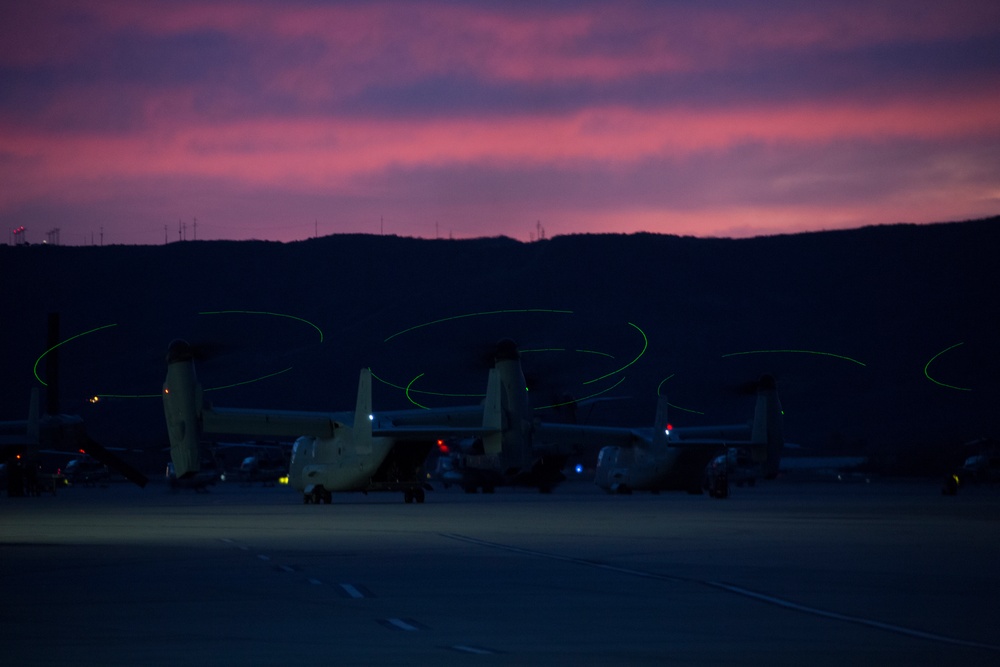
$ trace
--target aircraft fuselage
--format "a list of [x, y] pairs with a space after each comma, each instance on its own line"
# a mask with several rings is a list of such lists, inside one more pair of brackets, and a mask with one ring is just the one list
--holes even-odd
[[627, 493], [634, 491], [684, 490], [700, 494], [703, 470], [714, 454], [711, 450], [692, 450], [673, 447], [658, 447], [654, 451], [649, 448], [608, 446], [601, 449], [595, 473], [595, 484], [609, 493]]
[[394, 444], [394, 439], [377, 437], [364, 444], [355, 444], [348, 433], [338, 433], [332, 438], [303, 436], [297, 439], [294, 444], [289, 472], [289, 485], [303, 493], [308, 487], [321, 486], [330, 491], [354, 491], [365, 490], [369, 485], [371, 479], [391, 451]]

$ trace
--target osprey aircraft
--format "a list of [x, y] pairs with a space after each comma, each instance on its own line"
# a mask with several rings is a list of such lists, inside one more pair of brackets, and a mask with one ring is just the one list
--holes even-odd
[[296, 437], [289, 466], [289, 485], [301, 492], [306, 504], [332, 503], [333, 492], [401, 491], [406, 502], [424, 502], [427, 485], [422, 473], [422, 465], [434, 442], [441, 437], [482, 437], [491, 451], [500, 451], [500, 422], [499, 385], [495, 373], [491, 373], [485, 405], [440, 409], [375, 413], [372, 409], [370, 369], [363, 369], [360, 374], [356, 406], [353, 413], [334, 413], [225, 408], [208, 405], [202, 400], [202, 389], [196, 378], [192, 348], [187, 342], [178, 340], [169, 345], [167, 357], [167, 376], [162, 390], [173, 468], [178, 481], [198, 476], [201, 467], [200, 438], [203, 432], [278, 437]]
[[[672, 429], [666, 418], [667, 404], [665, 397], [658, 397], [657, 416], [651, 428], [606, 433], [610, 443], [599, 451], [595, 482], [598, 486], [611, 493], [629, 493], [633, 491], [683, 490], [693, 493], [701, 493], [704, 483], [712, 496], [722, 498], [728, 496], [728, 476], [739, 462], [739, 471], [753, 481], [757, 476], [770, 479], [777, 475], [783, 445], [781, 409], [774, 378], [764, 374], [757, 384], [757, 401], [752, 426], [697, 427], [686, 429]], [[706, 479], [706, 466], [722, 455], [722, 468]]]
[[[755, 473], [770, 478], [776, 474], [783, 445], [780, 405], [772, 376], [763, 376], [758, 384], [758, 399], [753, 425], [720, 426], [674, 429], [667, 423], [667, 398], [660, 396], [653, 425], [646, 427], [620, 427], [544, 422], [533, 417], [517, 347], [513, 341], [503, 340], [497, 346], [495, 366], [501, 385], [502, 436], [499, 450], [484, 446], [483, 450], [454, 456], [451, 473], [468, 492], [489, 492], [499, 485], [532, 486], [543, 492], [551, 491], [564, 477], [562, 471], [570, 457], [586, 452], [598, 452], [595, 484], [609, 492], [680, 490], [701, 494], [706, 467], [717, 455], [738, 449], [742, 460], [750, 459]], [[721, 497], [725, 476], [717, 481], [719, 489], [709, 488], [713, 495]]]
[[[782, 445], [780, 409], [773, 379], [766, 375], [761, 381], [753, 429], [743, 425], [672, 430], [666, 422], [666, 399], [660, 398], [654, 427], [626, 427], [547, 423], [534, 418], [516, 344], [505, 339], [498, 344], [484, 405], [374, 413], [371, 404], [371, 375], [368, 369], [361, 370], [355, 413], [328, 413], [222, 408], [203, 404], [189, 344], [175, 340], [168, 350], [168, 369], [163, 395], [173, 466], [179, 480], [199, 474], [199, 439], [202, 432], [295, 438], [289, 470], [289, 484], [301, 492], [305, 503], [331, 503], [333, 491], [402, 491], [406, 502], [423, 502], [426, 483], [420, 469], [434, 442], [441, 438], [476, 438], [475, 450], [457, 456], [458, 483], [469, 492], [488, 492], [501, 485], [534, 487], [548, 493], [565, 478], [562, 471], [569, 456], [600, 450], [595, 482], [610, 493], [680, 489], [700, 493], [707, 463], [730, 448], [744, 447], [766, 477], [776, 473]], [[750, 438], [739, 437], [750, 429]]]

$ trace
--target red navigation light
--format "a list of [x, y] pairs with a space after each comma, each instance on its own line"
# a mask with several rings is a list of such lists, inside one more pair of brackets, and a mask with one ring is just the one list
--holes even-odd
[[449, 452], [449, 448], [443, 440], [439, 439], [436, 444], [438, 449], [440, 453], [444, 454]]

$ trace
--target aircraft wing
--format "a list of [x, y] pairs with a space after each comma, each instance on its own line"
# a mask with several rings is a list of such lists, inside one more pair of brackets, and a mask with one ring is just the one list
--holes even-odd
[[445, 425], [437, 426], [429, 424], [424, 426], [391, 426], [380, 428], [372, 428], [373, 437], [389, 437], [401, 440], [408, 440], [438, 438], [459, 438], [478, 437], [495, 434], [497, 430], [481, 426], [449, 426]]
[[[631, 427], [598, 426], [555, 423], [536, 424], [534, 435], [536, 443], [543, 448], [572, 451], [578, 451], [582, 449], [598, 449], [605, 446], [621, 446], [650, 445], [653, 441], [652, 428], [646, 427], [637, 428]], [[720, 427], [688, 430], [678, 436], [677, 430], [671, 431], [671, 436], [667, 442], [668, 446], [681, 449], [718, 448], [751, 444], [748, 427], [744, 425], [729, 427]]]
[[537, 423], [533, 433], [536, 445], [542, 448], [561, 450], [598, 449], [604, 446], [629, 446], [640, 442], [649, 441], [648, 429], [639, 429], [626, 427], [598, 426], [558, 423]]
[[244, 409], [232, 408], [205, 408], [202, 413], [202, 429], [206, 432], [285, 437], [295, 438], [301, 436], [332, 437], [336, 429], [344, 425], [334, 413]]
[[397, 427], [417, 427], [431, 425], [442, 425], [459, 427], [474, 426], [482, 422], [483, 414], [483, 406], [469, 405], [444, 408], [414, 409], [409, 410], [379, 411], [378, 416], [381, 420], [390, 422]]
[[752, 425], [748, 423], [722, 426], [699, 426], [674, 428], [671, 433], [676, 439], [686, 441], [737, 440], [751, 440]]

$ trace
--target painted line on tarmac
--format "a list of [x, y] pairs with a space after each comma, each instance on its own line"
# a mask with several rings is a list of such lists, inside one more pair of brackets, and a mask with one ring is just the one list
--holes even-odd
[[379, 622], [391, 629], [396, 629], [408, 632], [418, 631], [420, 629], [416, 623], [409, 619], [389, 618]]
[[347, 583], [342, 583], [338, 585], [347, 595], [353, 599], [362, 599], [370, 596], [354, 585]]
[[693, 583], [717, 589], [791, 610], [824, 618], [852, 623], [876, 629], [921, 639], [952, 645], [1000, 651], [1000, 646], [991, 644], [954, 638], [856, 616], [852, 616], [803, 605], [729, 584], [705, 580], [673, 576], [621, 567], [581, 558], [517, 547], [457, 534], [441, 533], [442, 537], [477, 545], [515, 553], [582, 565], [603, 570], [649, 579], [679, 583]]
[[454, 645], [449, 648], [455, 651], [479, 655], [494, 655], [498, 654], [498, 651], [469, 645]]
[[[363, 586], [346, 583], [338, 586], [345, 595], [354, 599], [372, 598], [377, 597], [373, 593]], [[232, 547], [238, 548], [243, 551], [250, 551], [250, 547], [241, 544], [232, 539], [226, 538], [219, 538], [219, 541]], [[287, 573], [295, 573], [299, 572], [300, 568], [292, 565], [277, 563], [274, 569]], [[310, 584], [316, 586], [320, 586], [325, 585], [323, 581], [314, 577], [306, 577], [306, 581]], [[269, 555], [262, 553], [257, 553], [256, 558], [264, 563], [273, 561]]]
[[785, 608], [826, 618], [852, 623], [917, 638], [943, 643], [962, 646], [1000, 651], [1000, 646], [979, 642], [958, 639], [865, 618], [843, 614], [806, 606], [786, 600], [746, 589], [729, 584], [719, 582], [692, 580], [692, 581]]

